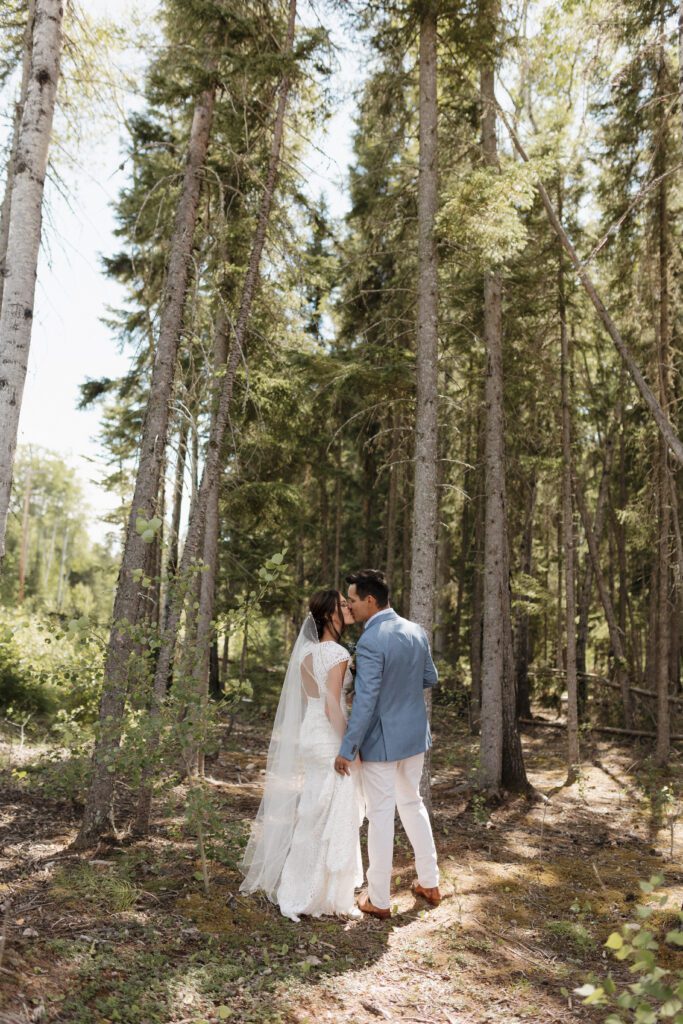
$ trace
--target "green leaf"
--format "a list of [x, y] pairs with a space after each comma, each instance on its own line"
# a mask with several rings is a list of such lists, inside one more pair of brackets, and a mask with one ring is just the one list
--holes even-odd
[[616, 932], [612, 932], [605, 943], [606, 947], [613, 950], [617, 950], [622, 948], [624, 944], [624, 940], [620, 933]]
[[271, 557], [270, 561], [277, 565], [281, 565], [284, 560], [284, 553], [276, 553]]
[[222, 1005], [217, 1008], [216, 1013], [220, 1020], [227, 1020], [231, 1016], [233, 1011], [229, 1007]]
[[591, 984], [587, 983], [579, 988], [574, 989], [575, 994], [583, 998], [587, 997], [591, 995], [595, 992], [595, 986]]
[[678, 999], [671, 999], [664, 1002], [660, 1008], [660, 1015], [664, 1017], [673, 1017], [677, 1012], [683, 1008], [683, 1002]]
[[665, 940], [668, 943], [679, 946], [683, 946], [683, 931], [679, 930], [672, 930], [667, 933]]

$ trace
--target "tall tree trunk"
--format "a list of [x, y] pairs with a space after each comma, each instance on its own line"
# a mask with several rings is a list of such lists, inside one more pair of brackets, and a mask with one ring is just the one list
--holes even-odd
[[137, 572], [145, 563], [147, 545], [135, 528], [137, 516], [152, 517], [156, 509], [163, 455], [166, 444], [170, 407], [198, 208], [203, 168], [208, 150], [215, 100], [215, 86], [201, 94], [194, 110], [181, 195], [176, 214], [161, 310], [160, 326], [143, 429], [139, 462], [113, 611], [113, 621], [105, 665], [104, 685], [100, 706], [98, 734], [93, 759], [93, 773], [80, 832], [75, 842], [75, 849], [86, 848], [98, 839], [110, 816], [115, 774], [110, 769], [120, 743], [127, 687], [129, 660], [133, 648], [132, 629], [137, 619], [141, 590]]
[[[248, 324], [259, 275], [260, 264], [275, 190], [285, 123], [285, 114], [291, 83], [287, 62], [279, 90], [268, 169], [250, 258], [244, 282], [242, 295], [216, 416], [212, 422], [202, 476], [196, 503], [191, 513], [178, 573], [178, 585], [174, 586], [171, 611], [167, 627], [162, 636], [155, 675], [151, 716], [152, 720], [148, 749], [152, 756], [158, 747], [161, 704], [165, 693], [165, 684], [175, 651], [178, 629], [183, 609], [183, 583], [196, 561], [199, 545], [204, 533], [209, 494], [218, 476], [221, 447], [228, 425], [235, 375], [246, 346]], [[141, 788], [136, 826], [142, 831], [149, 827], [152, 788], [147, 784]], [[293, 48], [296, 15], [296, 0], [289, 0], [287, 31], [284, 53], [290, 59]]]
[[[416, 400], [414, 476], [411, 558], [410, 618], [422, 625], [431, 641], [434, 619], [434, 598], [438, 521], [437, 463], [438, 454], [438, 274], [435, 223], [438, 206], [438, 180], [437, 17], [435, 0], [426, 0], [421, 9], [419, 53], [419, 161], [417, 207], [418, 225], [418, 278], [416, 352], [417, 391]], [[431, 812], [431, 756], [427, 751], [420, 789]], [[431, 718], [431, 688], [424, 693], [427, 713]]]
[[0, 561], [5, 553], [5, 539], [19, 423], [32, 331], [37, 268], [42, 232], [42, 204], [61, 58], [63, 6], [62, 0], [36, 0], [29, 78], [13, 164], [9, 219], [4, 270], [5, 277], [0, 323]]
[[[483, 639], [480, 751], [481, 786], [495, 792], [503, 785], [512, 790], [528, 790], [515, 714], [514, 662], [509, 582], [504, 436], [502, 321], [502, 274], [497, 268], [486, 272], [484, 280], [484, 330], [487, 364], [485, 388], [486, 410], [485, 457], [486, 503], [484, 549]], [[486, 62], [481, 71], [482, 147], [485, 163], [491, 168], [498, 168], [496, 131], [495, 70], [492, 60]], [[498, 2], [483, 3], [480, 12], [488, 16], [491, 35], [495, 34], [499, 16]]]
[[[585, 564], [580, 592], [577, 634], [577, 668], [579, 719], [584, 718], [587, 700], [586, 659], [590, 607], [593, 587], [594, 571], [590, 550], [586, 554]], [[605, 459], [600, 480], [593, 524], [589, 525], [595, 536], [596, 544], [599, 545], [603, 530], [605, 507], [609, 491], [612, 453], [612, 438], [608, 436], [605, 443]]]
[[[210, 651], [215, 639], [212, 628], [214, 611], [219, 532], [219, 476], [217, 475], [208, 494], [202, 558], [204, 568], [200, 575], [200, 588], [193, 675], [199, 708], [205, 709], [209, 694]], [[229, 324], [227, 316], [221, 311], [218, 316], [214, 335], [214, 372], [216, 381], [220, 381], [220, 375], [228, 356]], [[199, 747], [196, 753], [196, 766], [199, 774], [204, 775], [204, 751]], [[216, 402], [214, 401], [211, 415], [213, 420], [217, 413]]]
[[472, 464], [472, 439], [477, 427], [470, 416], [468, 418], [468, 428], [465, 452], [465, 464], [463, 484], [463, 501], [460, 519], [460, 544], [456, 571], [456, 590], [453, 625], [453, 645], [452, 658], [453, 664], [457, 670], [461, 652], [461, 626], [467, 571], [472, 542], [471, 527], [472, 498], [470, 492], [476, 478]]
[[9, 234], [10, 214], [16, 163], [22, 119], [29, 85], [33, 42], [36, 0], [29, 0], [27, 12], [23, 44], [21, 83], [14, 113], [10, 150], [7, 163], [5, 188], [2, 205], [0, 209], [0, 311], [2, 307], [5, 279], [7, 246]]
[[[669, 662], [671, 641], [671, 619], [669, 597], [670, 585], [670, 566], [671, 494], [668, 450], [661, 438], [658, 447], [658, 480], [657, 487], [659, 530], [657, 553], [658, 557], [657, 644], [656, 655], [657, 731], [655, 759], [658, 766], [666, 766], [670, 752]], [[668, 416], [671, 392], [669, 285], [668, 197], [666, 140], [665, 135], [664, 106], [666, 91], [666, 61], [663, 46], [660, 41], [658, 60], [657, 89], [660, 113], [660, 138], [655, 161], [655, 169], [659, 180], [656, 214], [658, 237], [659, 307], [659, 342], [657, 356], [660, 406]], [[660, 9], [660, 39], [664, 39], [665, 27], [664, 5]]]
[[[480, 488], [484, 484], [483, 475], [478, 473], [477, 477], [481, 482], [477, 487], [478, 492], [475, 497], [474, 522], [474, 551], [472, 569], [472, 584], [470, 642], [470, 659], [471, 689], [469, 715], [472, 735], [478, 735], [480, 731], [481, 716], [483, 615], [484, 595], [484, 574], [483, 570], [486, 499]], [[483, 460], [478, 458], [478, 465]]]
[[[579, 744], [576, 646], [576, 615], [574, 553], [575, 549], [572, 492], [572, 451], [570, 391], [571, 373], [568, 332], [567, 333], [563, 254], [560, 250], [558, 269], [558, 298], [560, 330], [561, 365], [562, 444], [563, 460], [562, 499], [562, 534], [564, 557], [565, 582], [566, 631], [567, 741], [568, 782], [575, 782], [580, 759]], [[563, 216], [559, 205], [559, 217]]]
[[[587, 264], [581, 261], [567, 233], [561, 223], [545, 188], [539, 180], [537, 188], [551, 225], [556, 232], [584, 289], [588, 295], [603, 325], [619, 354], [632, 380], [649, 410], [661, 434], [679, 465], [683, 465], [683, 445], [660, 402], [646, 381], [629, 347], [624, 340], [604, 304], [587, 269]], [[515, 148], [524, 162], [528, 162], [528, 156], [521, 143], [505, 112], [501, 110], [501, 116], [505, 123]]]
[[185, 470], [189, 429], [189, 421], [183, 415], [178, 438], [178, 443], [174, 475], [173, 498], [171, 520], [168, 535], [168, 549], [165, 572], [166, 582], [164, 594], [164, 603], [162, 619], [162, 629], [167, 624], [170, 607], [170, 580], [175, 577], [178, 565], [180, 526], [181, 521]]
[[389, 455], [389, 465], [388, 469], [389, 479], [388, 498], [386, 516], [386, 539], [385, 572], [391, 586], [393, 580], [394, 560], [395, 556], [398, 497], [398, 480], [399, 468], [397, 464], [398, 458], [398, 448], [396, 438], [398, 427], [398, 421], [396, 411], [392, 410], [392, 430], [391, 434], [392, 440]]
[[[529, 666], [530, 650], [529, 614], [527, 600], [523, 599], [520, 603], [515, 618], [515, 669], [516, 695], [516, 713], [518, 718], [532, 718], [530, 698], [529, 677], [528, 670]], [[520, 563], [521, 572], [527, 577], [531, 576], [533, 568], [533, 529], [537, 492], [537, 480], [534, 468], [528, 486], [528, 502], [524, 527]]]

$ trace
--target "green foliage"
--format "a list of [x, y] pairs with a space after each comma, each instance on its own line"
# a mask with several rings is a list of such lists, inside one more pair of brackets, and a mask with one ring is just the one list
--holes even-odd
[[[672, 969], [662, 966], [662, 944], [655, 940], [655, 932], [651, 923], [656, 913], [667, 905], [669, 899], [665, 894], [658, 897], [656, 904], [641, 905], [636, 908], [637, 920], [628, 923], [610, 934], [604, 945], [616, 959], [629, 964], [629, 970], [636, 980], [626, 986], [619, 986], [610, 975], [601, 979], [593, 979], [575, 990], [585, 1005], [609, 1007], [611, 1011], [605, 1019], [605, 1024], [655, 1024], [659, 1021], [671, 1020], [673, 1024], [683, 1024], [683, 968], [679, 967]], [[663, 942], [674, 949], [683, 946], [683, 912], [676, 910], [671, 916], [679, 922], [677, 927], [667, 929]], [[647, 896], [655, 895], [664, 883], [663, 875], [654, 875], [647, 881], [639, 882], [641, 890]]]
[[515, 255], [522, 251], [528, 240], [528, 226], [519, 214], [529, 211], [534, 203], [537, 179], [542, 171], [542, 166], [534, 163], [524, 164], [509, 162], [500, 169], [476, 168], [463, 179], [455, 179], [443, 189], [445, 196], [439, 220], [439, 229], [450, 244], [473, 261], [475, 266], [481, 270], [495, 266], [504, 266]]
[[11, 707], [18, 713], [30, 713], [42, 727], [53, 728], [55, 739], [64, 739], [62, 732], [65, 720], [82, 735], [96, 715], [103, 661], [102, 639], [92, 632], [92, 628], [84, 631], [82, 619], [77, 629], [63, 630], [61, 622], [18, 611], [0, 610], [0, 713]]

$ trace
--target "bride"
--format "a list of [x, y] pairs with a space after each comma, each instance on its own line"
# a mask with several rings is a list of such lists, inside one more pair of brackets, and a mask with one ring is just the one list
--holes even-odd
[[358, 830], [363, 816], [359, 770], [356, 766], [349, 777], [335, 772], [334, 762], [347, 726], [345, 691], [351, 680], [348, 651], [339, 643], [344, 627], [354, 622], [343, 596], [334, 589], [316, 592], [309, 602], [309, 614], [297, 638], [284, 680], [269, 747], [264, 793], [241, 866], [245, 876], [239, 890], [248, 894], [260, 889], [294, 922], [302, 915], [334, 914], [358, 918], [361, 914], [354, 904], [354, 889], [361, 885], [363, 876]]

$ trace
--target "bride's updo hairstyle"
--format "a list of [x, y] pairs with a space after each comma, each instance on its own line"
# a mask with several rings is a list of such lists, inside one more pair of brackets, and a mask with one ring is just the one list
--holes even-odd
[[321, 639], [326, 626], [330, 627], [331, 632], [336, 635], [338, 641], [341, 637], [341, 631], [337, 630], [333, 623], [332, 618], [337, 611], [343, 629], [343, 615], [341, 605], [341, 595], [336, 589], [317, 591], [309, 600], [309, 610], [315, 622], [319, 641]]

